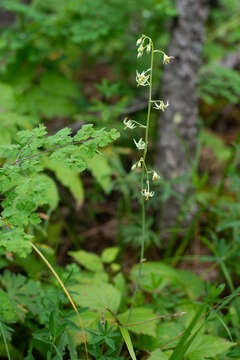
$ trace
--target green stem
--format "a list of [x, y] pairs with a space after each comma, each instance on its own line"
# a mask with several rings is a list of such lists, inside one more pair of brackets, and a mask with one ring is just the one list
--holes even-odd
[[[145, 171], [148, 179], [148, 171], [144, 168], [146, 168], [145, 161], [147, 155], [148, 145], [149, 132], [150, 120], [151, 111], [152, 83], [153, 64], [154, 60], [154, 48], [152, 40], [151, 39], [151, 44], [152, 50], [151, 54], [150, 77], [149, 93], [148, 106], [147, 120], [145, 134], [145, 146], [143, 156], [143, 163], [141, 177], [141, 192], [143, 191], [144, 187], [144, 179]], [[145, 200], [143, 196], [142, 198], [142, 230], [141, 245], [139, 265], [138, 275], [136, 281], [136, 285], [132, 300], [132, 302], [128, 317], [127, 322], [130, 320], [132, 313], [136, 296], [139, 288], [140, 279], [142, 274], [142, 265], [144, 258], [145, 245], [146, 225], [145, 204]]]

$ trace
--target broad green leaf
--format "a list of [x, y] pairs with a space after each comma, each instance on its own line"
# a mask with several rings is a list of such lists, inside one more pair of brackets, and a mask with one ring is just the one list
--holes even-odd
[[180, 324], [177, 322], [172, 322], [174, 321], [170, 322], [164, 322], [159, 324], [157, 328], [157, 337], [159, 342], [159, 346], [161, 346], [167, 343], [170, 345], [168, 346], [175, 346], [178, 341], [177, 335], [178, 336], [184, 331], [184, 327]]
[[153, 351], [150, 355], [151, 356], [146, 359], [148, 360], [167, 360], [170, 358], [166, 355], [167, 354], [163, 352], [159, 349], [157, 349]]
[[113, 262], [116, 258], [118, 254], [120, 249], [118, 248], [120, 247], [111, 247], [104, 249], [104, 250], [101, 255], [102, 261], [105, 263], [109, 263]]
[[113, 183], [111, 179], [112, 172], [110, 167], [105, 156], [96, 154], [92, 159], [86, 159], [87, 167], [91, 172], [101, 186], [105, 192], [105, 193], [109, 194], [111, 192], [113, 185]]
[[69, 254], [70, 255], [78, 262], [83, 266], [89, 270], [96, 272], [101, 272], [103, 269], [102, 261], [101, 261], [100, 257], [93, 253], [90, 253], [83, 250], [78, 250], [80, 251], [70, 251]]
[[106, 283], [102, 283], [98, 285], [95, 284], [91, 285], [74, 285], [70, 287], [71, 292], [73, 298], [77, 305], [84, 307], [89, 307], [90, 309], [102, 311], [104, 308], [108, 308], [114, 312], [117, 312], [120, 304], [121, 298], [121, 293], [113, 286]]
[[133, 346], [130, 335], [127, 329], [122, 327], [120, 327], [120, 330], [124, 340], [127, 347], [132, 360], [137, 360], [136, 357]]
[[[186, 293], [193, 299], [198, 298], [204, 289], [204, 284], [200, 277], [193, 273], [188, 272], [183, 270], [176, 270], [173, 268], [160, 262], [149, 262], [142, 265], [142, 271], [141, 286], [148, 291], [152, 291], [156, 289], [156, 284], [160, 289], [170, 283], [175, 284], [183, 288]], [[138, 276], [138, 271], [139, 265], [135, 265], [132, 269], [131, 273], [131, 277], [135, 282]]]
[[131, 324], [140, 323], [135, 325], [126, 327], [129, 329], [129, 330], [138, 334], [143, 334], [152, 336], [156, 336], [156, 332], [157, 322], [156, 320], [150, 321], [148, 321], [152, 319], [157, 316], [153, 313], [152, 309], [146, 308], [135, 308], [133, 310], [129, 321], [128, 319], [129, 315], [129, 311], [126, 312], [118, 316], [119, 321], [123, 324]]
[[84, 199], [84, 192], [83, 187], [78, 171], [74, 170], [72, 170], [63, 166], [62, 162], [53, 160], [50, 160], [46, 158], [44, 160], [44, 166], [54, 172], [57, 178], [62, 184], [68, 188], [76, 200], [77, 202], [78, 208], [79, 206], [80, 208], [83, 203]]
[[225, 339], [218, 337], [210, 335], [202, 335], [201, 333], [201, 335], [195, 338], [193, 342], [190, 346], [187, 352], [187, 359], [192, 360], [201, 360], [207, 358], [215, 358], [217, 354], [218, 355], [225, 353], [228, 349], [235, 345], [235, 343], [228, 341]]

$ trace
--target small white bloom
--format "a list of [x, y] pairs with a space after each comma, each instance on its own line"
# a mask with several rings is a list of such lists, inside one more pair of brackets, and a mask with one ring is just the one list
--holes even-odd
[[129, 119], [127, 118], [128, 117], [124, 118], [123, 122], [125, 126], [124, 130], [125, 129], [127, 128], [134, 129], [136, 126], [133, 121]]
[[136, 71], [136, 78], [137, 86], [146, 86], [150, 85], [148, 80], [150, 76], [151, 75], [146, 75], [146, 71], [141, 72], [143, 73], [138, 73], [138, 71]]
[[143, 48], [142, 42], [137, 50], [138, 50], [138, 53], [137, 58], [141, 57], [142, 56], [144, 51], [144, 46]]
[[144, 189], [144, 191], [143, 189], [141, 193], [145, 198], [145, 200], [149, 200], [149, 198], [154, 196], [154, 192], [152, 191], [150, 191], [146, 189]]
[[165, 109], [169, 106], [168, 100], [166, 104], [164, 104], [164, 103], [161, 99], [158, 104], [158, 102], [155, 102], [154, 105], [156, 105], [152, 108], [163, 111], [164, 113]]
[[145, 143], [141, 137], [140, 139], [137, 143], [135, 139], [133, 139], [136, 146], [138, 150], [144, 150], [145, 148]]
[[169, 56], [164, 53], [163, 60], [163, 64], [167, 64], [171, 62], [172, 61], [170, 60], [175, 58], [173, 56]]
[[142, 42], [142, 36], [137, 40], [136, 45], [139, 46]]
[[141, 44], [138, 49], [138, 52], [143, 52], [144, 50], [144, 48], [142, 44]]
[[149, 43], [146, 48], [147, 53], [150, 53], [151, 49], [151, 43]]
[[156, 181], [160, 179], [160, 175], [156, 173], [158, 172], [154, 171], [153, 173], [152, 180], [155, 181]]
[[141, 168], [143, 159], [142, 156], [139, 161], [134, 164], [131, 168], [131, 170], [133, 170], [137, 168]]

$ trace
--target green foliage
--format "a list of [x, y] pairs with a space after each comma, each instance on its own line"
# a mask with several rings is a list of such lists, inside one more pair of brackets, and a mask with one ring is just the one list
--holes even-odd
[[98, 272], [99, 272], [103, 271], [103, 267], [101, 259], [95, 254], [91, 253], [89, 253], [83, 250], [78, 250], [80, 251], [73, 252], [69, 252], [69, 253], [76, 261], [82, 265], [87, 269], [91, 271]]
[[[140, 123], [145, 115], [145, 110], [134, 113], [136, 92], [133, 85], [136, 63], [135, 44], [137, 33], [149, 33], [165, 49], [171, 36], [169, 29], [175, 25], [171, 20], [178, 14], [172, 0], [151, 0], [123, 2], [119, 0], [89, 2], [85, 0], [34, 0], [27, 4], [19, 0], [2, 0], [1, 6], [15, 15], [15, 23], [0, 30], [0, 187], [1, 199], [0, 234], [0, 358], [33, 360], [38, 359], [56, 360], [85, 358], [79, 318], [70, 308], [66, 295], [60, 290], [56, 280], [49, 276], [43, 263], [31, 252], [31, 241], [38, 243], [44, 255], [60, 276], [75, 302], [86, 333], [89, 358], [98, 360], [147, 359], [193, 360], [210, 359], [227, 360], [240, 357], [238, 344], [240, 323], [238, 295], [239, 261], [239, 145], [227, 146], [224, 139], [205, 129], [200, 134], [199, 153], [206, 148], [210, 148], [219, 164], [226, 167], [213, 183], [206, 169], [202, 175], [194, 164], [190, 185], [197, 191], [190, 200], [182, 196], [182, 206], [187, 208], [189, 201], [196, 201], [199, 206], [196, 218], [187, 231], [176, 227], [169, 230], [176, 240], [167, 256], [156, 225], [159, 202], [153, 202], [146, 220], [144, 241], [147, 252], [142, 267], [134, 264], [139, 254], [137, 248], [142, 241], [142, 222], [138, 214], [137, 174], [128, 171], [132, 164], [134, 153], [131, 140], [125, 132], [118, 146], [111, 146], [120, 134], [110, 127], [124, 128], [119, 120], [129, 110]], [[220, 0], [210, 12], [202, 67], [198, 82], [201, 105], [211, 112], [230, 103], [237, 109], [240, 87], [239, 75], [236, 70], [219, 65], [219, 61], [226, 55], [235, 53], [239, 47], [239, 0]], [[159, 196], [162, 202], [176, 195], [174, 185], [190, 179], [182, 176], [169, 181], [161, 177], [158, 184], [161, 190]], [[60, 129], [66, 124], [80, 131], [76, 133], [69, 128]], [[155, 149], [155, 135], [149, 145]], [[149, 161], [153, 163], [154, 154], [149, 152]], [[172, 266], [181, 260], [180, 269]], [[136, 297], [132, 296], [137, 282]], [[212, 282], [203, 282], [208, 277]]]
[[218, 99], [230, 102], [234, 104], [239, 103], [240, 80], [240, 76], [238, 71], [218, 65], [214, 64], [210, 64], [202, 68], [199, 79], [199, 93], [202, 98], [209, 104], [213, 104]]
[[[29, 226], [37, 226], [42, 222], [37, 212], [38, 208], [47, 207], [51, 212], [55, 209], [59, 200], [58, 193], [54, 182], [47, 176], [42, 173], [44, 166], [41, 157], [42, 154], [49, 154], [49, 159], [60, 161], [66, 167], [78, 172], [86, 169], [87, 165], [85, 159], [90, 159], [94, 157], [97, 151], [119, 137], [119, 135], [115, 130], [107, 131], [103, 129], [99, 130], [95, 130], [91, 125], [84, 125], [73, 138], [71, 135], [71, 130], [67, 128], [61, 130], [53, 136], [47, 136], [45, 126], [41, 125], [33, 130], [25, 130], [18, 133], [16, 144], [1, 146], [0, 151], [3, 159], [8, 158], [11, 162], [4, 164], [0, 170], [1, 182], [0, 192], [6, 197], [2, 202], [1, 225], [1, 233], [0, 248], [2, 252], [5, 249], [23, 256], [27, 255], [31, 248], [28, 241], [34, 237], [28, 231]], [[28, 197], [26, 200], [26, 193]]]

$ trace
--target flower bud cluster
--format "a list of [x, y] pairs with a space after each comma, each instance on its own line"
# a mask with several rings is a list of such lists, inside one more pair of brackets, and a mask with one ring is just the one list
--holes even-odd
[[[138, 51], [137, 58], [142, 57], [142, 56], [143, 55], [145, 48], [147, 53], [148, 53], [152, 52], [151, 51], [152, 42], [151, 39], [144, 35], [143, 35], [137, 40], [136, 44], [138, 48], [137, 51]], [[146, 44], [144, 46], [144, 44], [146, 40]]]

